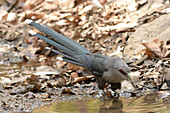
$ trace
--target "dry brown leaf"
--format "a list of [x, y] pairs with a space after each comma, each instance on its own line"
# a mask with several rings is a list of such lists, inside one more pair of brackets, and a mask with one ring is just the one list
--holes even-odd
[[107, 26], [103, 27], [99, 27], [98, 26], [99, 30], [104, 31], [116, 30], [118, 32], [122, 31], [126, 31], [127, 29], [135, 27], [137, 24], [136, 22], [132, 23], [120, 23], [114, 26]]
[[55, 69], [49, 66], [39, 66], [39, 68], [38, 66], [34, 75], [39, 75], [43, 76], [48, 75], [54, 75], [52, 74], [56, 75], [59, 75], [60, 74], [57, 69]]
[[101, 5], [103, 5], [109, 0], [99, 0]]
[[170, 50], [165, 53], [165, 58], [169, 58], [170, 56]]
[[136, 71], [134, 72], [130, 72], [130, 75], [133, 81], [134, 81], [138, 80], [141, 74], [141, 72], [140, 71]]
[[57, 9], [57, 4], [53, 3], [55, 2], [51, 3], [44, 2], [40, 5], [45, 9], [48, 10]]
[[91, 11], [93, 7], [93, 5], [89, 5], [85, 7], [77, 14], [81, 15], [88, 12], [89, 11]]
[[61, 70], [67, 63], [68, 62], [61, 61], [57, 61], [56, 63], [57, 69]]
[[35, 86], [31, 89], [29, 89], [33, 92], [37, 92], [40, 91], [41, 85], [41, 84], [37, 76], [33, 75], [32, 76], [27, 78], [27, 83], [34, 85]]
[[71, 76], [72, 79], [74, 79], [78, 77], [78, 76], [77, 72], [72, 72], [70, 76]]
[[17, 47], [17, 48], [20, 52], [20, 54], [19, 52], [20, 56], [26, 56], [27, 59], [32, 59], [36, 58], [36, 57], [35, 53], [41, 48], [36, 48], [32, 46], [34, 45], [29, 45], [29, 46], [25, 48], [21, 47]]
[[67, 93], [76, 95], [74, 94], [76, 94], [72, 89], [68, 88], [64, 88], [63, 90], [62, 88], [62, 93]]
[[163, 57], [163, 55], [159, 46], [159, 42], [158, 39], [156, 39], [151, 42], [142, 42], [142, 46], [143, 44], [147, 49], [153, 53], [158, 57], [162, 59]]
[[127, 35], [128, 37], [127, 33], [128, 32], [122, 34], [122, 42], [125, 43], [126, 43]]
[[58, 0], [58, 4], [60, 7], [60, 8], [64, 10], [73, 8], [75, 4], [75, 0]]
[[170, 45], [164, 45], [163, 48], [162, 53], [166, 59], [167, 58], [170, 57]]
[[85, 81], [91, 80], [91, 79], [95, 77], [93, 76], [83, 76], [85, 77], [80, 77], [74, 78], [76, 79], [72, 82], [75, 83]]
[[55, 23], [60, 26], [66, 25], [69, 25], [71, 23], [66, 20], [64, 19], [61, 20], [60, 20], [57, 22]]
[[40, 19], [45, 18], [43, 17], [47, 14], [40, 12], [42, 13], [38, 12], [39, 13], [34, 12], [30, 11], [32, 12], [29, 11], [27, 13], [26, 11], [26, 16], [28, 19], [32, 19], [35, 20], [36, 19]]
[[8, 15], [8, 12], [5, 10], [1, 10], [0, 17], [0, 21], [1, 21], [6, 19]]
[[74, 64], [68, 63], [67, 68], [70, 70], [78, 70], [82, 68], [82, 67]]
[[44, 1], [45, 0], [26, 0], [26, 2], [24, 4], [23, 8], [26, 10], [31, 10], [36, 7]]
[[131, 12], [136, 11], [139, 5], [136, 1], [137, 0], [119, 0], [114, 3], [119, 7], [121, 7], [125, 8]]

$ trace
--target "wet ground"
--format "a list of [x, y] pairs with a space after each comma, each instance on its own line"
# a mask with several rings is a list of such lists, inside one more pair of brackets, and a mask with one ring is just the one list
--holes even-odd
[[[97, 113], [95, 112], [104, 113], [111, 113], [113, 112], [120, 113], [118, 112], [136, 113], [136, 112], [141, 113], [145, 112], [150, 113], [168, 113], [170, 107], [169, 103], [169, 97], [170, 93], [169, 90], [160, 90], [159, 85], [159, 81], [154, 81], [160, 79], [152, 79], [156, 76], [151, 76], [151, 73], [148, 78], [140, 79], [131, 79], [138, 85], [138, 89], [134, 89], [130, 82], [126, 82], [122, 83], [122, 88], [119, 99], [114, 99], [114, 92], [109, 91], [111, 90], [106, 91], [106, 98], [103, 97], [103, 92], [98, 90], [97, 85], [95, 81], [93, 76], [81, 76], [84, 75], [91, 75], [78, 67], [78, 70], [75, 66], [69, 65], [66, 69], [66, 66], [62, 67], [67, 70], [64, 73], [57, 71], [57, 68], [53, 68], [49, 66], [43, 64], [41, 59], [47, 59], [52, 57], [47, 57], [40, 55], [39, 58], [32, 61], [25, 60], [25, 58], [18, 55], [18, 51], [14, 51], [12, 47], [10, 48], [1, 53], [0, 60], [0, 81], [1, 79], [0, 88], [0, 112], [29, 112], [38, 113], [48, 112], [67, 113], [71, 112], [78, 113]], [[145, 71], [146, 67], [145, 65], [139, 67], [131, 66], [132, 70], [131, 74], [137, 75], [136, 70]], [[73, 71], [68, 69], [69, 66], [72, 67]], [[80, 76], [75, 76], [77, 72]], [[110, 89], [109, 85], [106, 89]], [[59, 62], [60, 66], [63, 63]], [[142, 83], [144, 85], [139, 85]], [[73, 78], [70, 77], [74, 76]]]
[[166, 103], [168, 102], [164, 99], [159, 98], [156, 94], [152, 94], [150, 95], [144, 96], [137, 98], [129, 98], [111, 99], [106, 101], [102, 101], [97, 98], [87, 97], [83, 97], [83, 99], [71, 99], [69, 100], [64, 102], [60, 102], [56, 103], [57, 101], [51, 105], [40, 108], [35, 109], [32, 113], [73, 113], [169, 113], [170, 109], [170, 103]]

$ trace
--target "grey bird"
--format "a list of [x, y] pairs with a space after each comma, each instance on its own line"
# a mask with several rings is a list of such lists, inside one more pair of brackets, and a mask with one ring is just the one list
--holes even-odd
[[98, 88], [103, 90], [106, 83], [107, 83], [111, 84], [111, 88], [113, 91], [121, 88], [121, 81], [126, 80], [124, 79], [129, 79], [130, 77], [128, 74], [130, 70], [130, 69], [124, 60], [123, 60], [119, 57], [111, 57], [99, 54], [92, 53], [90, 52], [79, 44], [66, 36], [59, 33], [53, 30], [46, 26], [42, 25], [39, 24], [27, 19], [25, 22], [30, 25], [36, 28], [43, 33], [52, 38], [53, 39], [50, 39], [38, 33], [36, 33], [33, 31], [29, 31], [29, 33], [43, 40], [54, 47], [53, 52], [54, 52], [63, 56], [62, 59], [63, 61], [85, 67], [86, 68], [94, 75], [96, 80], [98, 84]]

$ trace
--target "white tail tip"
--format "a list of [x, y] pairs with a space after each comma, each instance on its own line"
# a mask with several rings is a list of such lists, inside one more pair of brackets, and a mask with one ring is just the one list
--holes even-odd
[[30, 33], [32, 35], [38, 34], [32, 30], [31, 30], [27, 32]]
[[46, 47], [45, 49], [52, 49], [50, 47]]
[[29, 24], [34, 21], [31, 21], [33, 20], [27, 19], [24, 21], [28, 24]]
[[63, 58], [61, 57], [57, 57], [57, 60], [63, 61]]

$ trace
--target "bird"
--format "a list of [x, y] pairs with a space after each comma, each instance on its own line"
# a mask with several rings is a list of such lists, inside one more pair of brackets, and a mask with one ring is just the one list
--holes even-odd
[[130, 68], [123, 59], [117, 56], [112, 57], [100, 54], [92, 53], [82, 46], [73, 40], [68, 37], [57, 32], [50, 28], [45, 25], [42, 25], [38, 23], [33, 22], [33, 20], [27, 19], [26, 18], [25, 22], [30, 25], [34, 27], [47, 36], [52, 38], [48, 38], [44, 36], [39, 33], [34, 32], [33, 30], [29, 30], [28, 32], [32, 35], [39, 38], [39, 39], [43, 40], [49, 44], [53, 46], [53, 52], [54, 52], [63, 56], [61, 58], [60, 60], [77, 65], [82, 66], [88, 69], [94, 76], [97, 82], [98, 86], [98, 88], [104, 91], [104, 88], [106, 84], [111, 84], [111, 88], [113, 92], [114, 91], [117, 89], [121, 89], [121, 81], [125, 80], [129, 80], [131, 78], [129, 74], [130, 70]]

